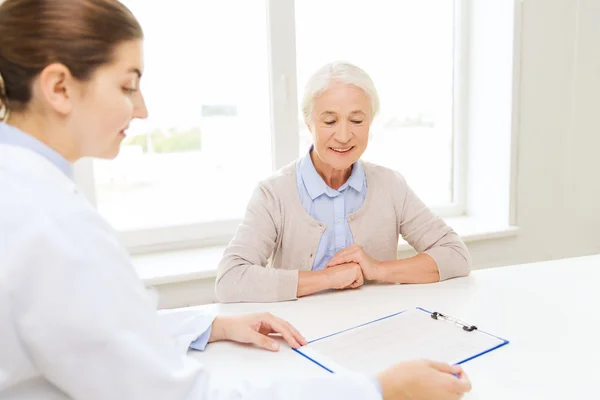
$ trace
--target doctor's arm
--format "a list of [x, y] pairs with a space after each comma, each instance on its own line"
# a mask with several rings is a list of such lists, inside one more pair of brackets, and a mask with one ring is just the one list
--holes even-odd
[[[162, 325], [149, 297], [124, 252], [103, 227], [92, 224], [85, 225], [74, 219], [48, 221], [28, 234], [22, 242], [23, 249], [17, 249], [19, 273], [10, 294], [15, 326], [34, 365], [46, 379], [74, 399], [173, 399], [298, 399], [302, 398], [325, 399], [338, 397], [376, 399], [379, 395], [370, 378], [362, 375], [336, 376], [298, 380], [280, 380], [270, 385], [259, 387], [249, 385], [219, 387], [205, 368], [178, 348]], [[213, 315], [199, 315], [189, 325], [191, 342], [212, 324]], [[219, 338], [218, 328], [214, 338]]]
[[195, 325], [198, 318], [206, 320], [214, 312], [212, 307], [202, 307], [201, 309], [195, 308], [168, 310], [160, 310], [158, 314], [161, 324], [168, 333], [178, 349], [183, 355], [190, 349], [204, 351], [208, 343], [220, 341], [230, 341], [254, 345], [270, 351], [278, 351], [280, 346], [278, 341], [268, 335], [273, 334], [279, 335], [293, 348], [299, 348], [307, 343], [300, 333], [288, 322], [269, 313], [259, 313], [235, 316], [217, 316], [209, 327], [199, 335]]

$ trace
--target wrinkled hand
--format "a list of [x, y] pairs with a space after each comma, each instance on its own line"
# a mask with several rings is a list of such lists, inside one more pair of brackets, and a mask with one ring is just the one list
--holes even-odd
[[307, 344], [306, 339], [288, 322], [269, 313], [259, 313], [239, 316], [223, 317], [217, 317], [213, 323], [209, 342], [224, 340], [232, 341], [241, 343], [254, 344], [265, 349], [273, 351], [278, 351], [280, 346], [276, 340], [269, 336], [271, 334], [280, 334], [292, 348], [298, 348]]
[[329, 282], [329, 287], [333, 289], [359, 288], [364, 282], [363, 275], [360, 266], [354, 262], [345, 264], [327, 267], [323, 270]]
[[361, 246], [354, 244], [336, 253], [328, 263], [326, 267], [330, 267], [347, 263], [355, 263], [359, 265], [362, 271], [364, 278], [368, 280], [375, 280], [379, 279], [381, 269], [380, 265], [381, 263], [373, 258], [363, 250]]
[[428, 399], [443, 400], [456, 400], [462, 398], [463, 394], [471, 390], [471, 382], [460, 366], [451, 366], [447, 364], [429, 361], [412, 361], [398, 364], [379, 374], [378, 378], [382, 388], [384, 400], [400, 399], [405, 400], [424, 400]]

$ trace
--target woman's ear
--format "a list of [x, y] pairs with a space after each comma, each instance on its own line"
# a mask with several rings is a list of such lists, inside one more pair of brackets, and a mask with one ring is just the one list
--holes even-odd
[[38, 88], [45, 103], [56, 112], [63, 115], [67, 115], [73, 110], [73, 101], [75, 93], [77, 89], [77, 81], [72, 75], [70, 71], [64, 64], [54, 63], [44, 68], [38, 78]]

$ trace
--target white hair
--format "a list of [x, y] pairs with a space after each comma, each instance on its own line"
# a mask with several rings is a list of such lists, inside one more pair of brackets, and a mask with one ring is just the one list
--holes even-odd
[[374, 83], [368, 74], [358, 66], [345, 62], [338, 61], [327, 64], [316, 71], [309, 79], [306, 85], [302, 101], [302, 111], [304, 120], [307, 125], [311, 124], [315, 98], [330, 88], [336, 83], [340, 83], [353, 85], [363, 90], [370, 99], [372, 116], [375, 117], [379, 110], [379, 98]]

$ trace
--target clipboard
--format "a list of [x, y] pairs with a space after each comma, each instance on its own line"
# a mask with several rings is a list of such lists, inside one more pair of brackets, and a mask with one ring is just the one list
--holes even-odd
[[370, 374], [375, 374], [399, 362], [420, 359], [428, 359], [457, 365], [465, 363], [507, 345], [509, 341], [480, 330], [477, 326], [439, 312], [432, 312], [418, 307], [393, 314], [313, 340], [306, 345], [293, 351], [331, 373], [352, 371]]

